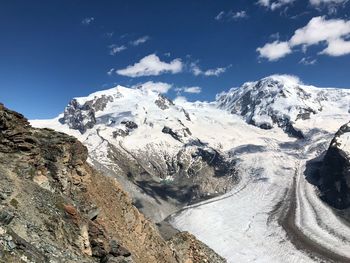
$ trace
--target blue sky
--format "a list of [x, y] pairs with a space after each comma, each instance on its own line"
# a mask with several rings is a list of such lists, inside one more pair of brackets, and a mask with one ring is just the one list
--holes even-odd
[[9, 107], [24, 114], [29, 118], [51, 118], [58, 115], [72, 97], [83, 96], [95, 91], [109, 88], [117, 84], [131, 86], [150, 81], [168, 83], [165, 90], [161, 84], [162, 91], [169, 89], [166, 95], [173, 98], [180, 93], [190, 100], [213, 100], [216, 94], [235, 86], [273, 74], [290, 74], [299, 76], [303, 82], [323, 87], [350, 87], [350, 1], [344, 0], [249, 0], [222, 1], [218, 0], [176, 1], [107, 0], [103, 1], [73, 0], [46, 1], [6, 0], [0, 2], [0, 101]]

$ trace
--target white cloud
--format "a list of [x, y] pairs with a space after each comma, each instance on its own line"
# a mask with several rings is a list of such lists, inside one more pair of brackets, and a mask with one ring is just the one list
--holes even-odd
[[148, 36], [144, 36], [142, 37], [141, 37], [135, 40], [130, 42], [131, 45], [136, 46], [137, 46], [146, 42], [151, 38]]
[[221, 11], [215, 18], [215, 20], [237, 20], [241, 19], [248, 18], [248, 15], [246, 11], [242, 10], [243, 11], [237, 11], [235, 12], [231, 10], [227, 12], [223, 11]]
[[199, 67], [197, 64], [193, 63], [191, 63], [190, 67], [193, 74], [196, 76], [203, 74], [203, 72]]
[[310, 0], [310, 4], [314, 6], [326, 5], [333, 4], [333, 5], [342, 4], [346, 3], [348, 0]]
[[220, 11], [215, 17], [215, 20], [220, 20], [224, 17], [225, 13], [224, 11]]
[[187, 101], [186, 97], [182, 96], [178, 96], [172, 101], [177, 105], [181, 105], [187, 103]]
[[201, 87], [195, 86], [191, 87], [186, 87], [176, 88], [175, 90], [179, 93], [183, 92], [188, 93], [197, 94], [201, 93], [202, 90]]
[[195, 63], [191, 63], [190, 68], [191, 72], [196, 76], [202, 75], [207, 76], [218, 76], [224, 73], [232, 65], [230, 65], [226, 67], [220, 67], [213, 69], [209, 69], [204, 71]]
[[85, 18], [80, 22], [84, 25], [89, 25], [94, 22], [95, 18], [93, 17], [87, 17]]
[[[338, 7], [347, 3], [350, 0], [309, 0], [310, 5], [319, 9], [321, 7], [327, 7], [329, 11], [329, 13], [335, 13], [337, 8]], [[294, 3], [297, 0], [258, 0], [257, 3], [258, 4], [269, 9], [273, 11], [283, 7], [288, 6]]]
[[230, 13], [230, 16], [231, 18], [236, 20], [237, 19], [247, 18], [248, 16], [246, 12], [247, 11], [243, 11], [243, 10], [241, 11]]
[[172, 88], [172, 84], [161, 82], [157, 82], [149, 81], [147, 82], [135, 85], [131, 88], [136, 88], [144, 90], [149, 90], [154, 91], [160, 93], [166, 93]]
[[225, 70], [228, 68], [222, 67], [217, 67], [219, 68], [211, 69], [207, 70], [202, 73], [206, 76], [218, 76], [227, 71]]
[[202, 89], [200, 87], [196, 86], [192, 87], [187, 87], [183, 88], [183, 91], [187, 93], [193, 93], [197, 94], [201, 93]]
[[317, 44], [321, 42], [342, 37], [350, 34], [350, 21], [346, 21], [341, 19], [332, 19], [328, 20], [324, 17], [313, 17], [306, 26], [297, 30], [296, 30], [294, 34], [290, 40], [290, 44], [293, 46], [304, 44], [307, 45], [312, 45]]
[[308, 46], [324, 43], [328, 46], [319, 54], [323, 54], [333, 56], [340, 56], [350, 54], [350, 41], [345, 40], [350, 36], [350, 20], [336, 19], [331, 19], [327, 20], [324, 16], [319, 16], [311, 19], [307, 25], [299, 29], [298, 28], [288, 42], [282, 42], [276, 41], [272, 43], [268, 43], [263, 47], [257, 49], [261, 57], [264, 57], [271, 61], [277, 60], [291, 53], [293, 48], [297, 46], [301, 46], [301, 49], [305, 54]]
[[141, 59], [139, 62], [138, 62], [123, 69], [117, 70], [117, 73], [120, 75], [132, 77], [151, 76], [155, 76], [159, 75], [163, 73], [170, 73], [175, 74], [181, 72], [183, 68], [183, 62], [178, 58], [173, 60], [168, 63], [161, 61], [158, 56], [154, 54], [151, 54]]
[[109, 54], [112, 55], [116, 55], [116, 54], [121, 52], [127, 49], [127, 47], [123, 45], [122, 46], [118, 46], [113, 44], [114, 45], [111, 45], [109, 46], [110, 50]]
[[280, 81], [287, 84], [294, 85], [298, 84], [300, 85], [304, 83], [300, 80], [300, 78], [294, 75], [284, 74], [276, 74], [269, 76], [269, 77]]
[[336, 39], [333, 39], [328, 41], [328, 46], [319, 54], [325, 54], [331, 56], [341, 56], [345, 55], [350, 54], [350, 41], [346, 41], [340, 38]]
[[317, 60], [315, 59], [313, 59], [309, 57], [303, 57], [299, 62], [300, 64], [307, 65], [312, 65], [316, 64]]
[[258, 0], [258, 4], [267, 8], [273, 11], [278, 9], [284, 6], [286, 6], [291, 4], [296, 1], [294, 0], [277, 0], [273, 1], [269, 0]]
[[258, 2], [256, 2], [262, 6], [267, 7], [271, 6], [270, 5], [270, 0], [258, 0]]
[[270, 35], [270, 38], [274, 40], [279, 40], [280, 39], [280, 35], [279, 32], [277, 32], [275, 33]]
[[275, 61], [283, 57], [284, 57], [292, 52], [288, 43], [289, 42], [281, 42], [277, 40], [275, 42], [265, 44], [263, 47], [256, 48], [258, 53], [259, 51], [260, 57], [266, 58], [270, 61]]
[[110, 68], [112, 69], [108, 70], [107, 74], [110, 76], [115, 72], [115, 69], [114, 68]]
[[320, 10], [322, 8], [327, 8], [329, 14], [336, 14], [339, 8], [346, 5], [345, 4], [349, 1], [347, 0], [310, 0], [310, 4]]

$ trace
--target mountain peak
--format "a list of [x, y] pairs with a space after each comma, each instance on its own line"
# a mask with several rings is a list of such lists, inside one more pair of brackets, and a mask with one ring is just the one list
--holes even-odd
[[302, 137], [301, 133], [297, 131], [293, 128], [293, 123], [299, 119], [305, 119], [310, 118], [311, 114], [316, 114], [321, 108], [317, 93], [314, 87], [303, 85], [299, 78], [289, 75], [273, 75], [257, 81], [244, 83], [239, 89], [232, 89], [226, 93], [222, 93], [217, 99], [217, 104], [219, 108], [227, 110], [235, 114], [243, 116], [247, 123], [257, 126], [264, 129], [270, 129], [275, 125], [282, 128], [293, 135], [298, 137]]
[[292, 86], [301, 85], [303, 84], [299, 78], [299, 77], [292, 75], [284, 74], [278, 75], [280, 74], [275, 74], [264, 78], [261, 80], [259, 81], [265, 81], [265, 82], [269, 81], [273, 81], [282, 83], [285, 85]]

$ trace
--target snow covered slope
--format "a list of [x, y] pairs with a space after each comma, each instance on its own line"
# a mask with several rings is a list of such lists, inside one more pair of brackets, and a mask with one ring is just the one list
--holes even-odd
[[[32, 121], [33, 125], [39, 127], [49, 127], [75, 136], [83, 142], [89, 149], [91, 162], [112, 176], [119, 176], [119, 180], [124, 181], [124, 187], [132, 193], [135, 203], [146, 214], [157, 221], [162, 219], [185, 204], [204, 198], [224, 193], [231, 189], [237, 179], [235, 175], [234, 164], [225, 151], [222, 141], [217, 140], [216, 135], [221, 132], [226, 134], [227, 140], [235, 140], [227, 129], [226, 120], [234, 122], [237, 117], [222, 113], [212, 105], [202, 104], [195, 105], [191, 113], [160, 94], [141, 87], [134, 89], [118, 86], [111, 89], [94, 93], [86, 97], [73, 99], [65, 109], [63, 114], [52, 120], [42, 120]], [[208, 110], [201, 111], [203, 107]]]
[[286, 75], [274, 75], [258, 81], [245, 83], [241, 88], [231, 90], [225, 93], [218, 95], [217, 99], [218, 107], [232, 113], [241, 115], [245, 119], [247, 123], [255, 125], [264, 129], [270, 129], [275, 125], [282, 128], [291, 135], [301, 138], [304, 136], [302, 131], [297, 128], [297, 122], [308, 120], [314, 115], [325, 114], [331, 114], [336, 115], [339, 113], [345, 113], [350, 111], [350, 90], [328, 89], [320, 89], [313, 86], [303, 85], [297, 77]]
[[[160, 221], [172, 213], [171, 222], [177, 229], [190, 231], [230, 262], [316, 262], [320, 260], [327, 262], [345, 262], [350, 259], [350, 231], [328, 206], [319, 199], [317, 188], [308, 182], [306, 173], [308, 162], [326, 151], [334, 135], [341, 125], [349, 121], [350, 91], [337, 89], [322, 89], [301, 84], [298, 79], [287, 76], [272, 76], [256, 82], [246, 83], [242, 87], [220, 95], [215, 103], [190, 102], [180, 99], [172, 101], [157, 93], [144, 88], [132, 89], [119, 86], [106, 91], [97, 92], [86, 97], [73, 99], [60, 116], [52, 120], [36, 120], [31, 122], [34, 126], [51, 128], [77, 136], [90, 150], [90, 162], [108, 175], [117, 177], [132, 195], [136, 205], [155, 221]], [[183, 208], [184, 205], [199, 200], [203, 201]], [[215, 197], [207, 201], [205, 197]]]

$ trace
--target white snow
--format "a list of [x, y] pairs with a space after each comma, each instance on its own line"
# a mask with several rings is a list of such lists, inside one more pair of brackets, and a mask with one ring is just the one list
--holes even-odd
[[[340, 136], [336, 138], [336, 143], [338, 148], [342, 150], [345, 154], [347, 157], [348, 155], [350, 160], [350, 132], [346, 132], [340, 135]], [[350, 123], [348, 123], [347, 126], [350, 131]]]
[[[310, 85], [303, 85], [297, 77], [286, 75], [273, 75], [256, 82], [247, 82], [240, 89], [235, 88], [218, 96], [217, 100], [219, 107], [230, 112], [232, 111], [243, 116], [248, 123], [252, 121], [258, 126], [265, 124], [271, 127], [275, 125], [275, 119], [289, 120], [293, 124], [302, 118], [298, 116], [302, 113], [310, 113], [310, 115], [329, 113], [336, 114], [340, 112], [343, 113], [348, 111], [350, 107], [350, 90], [344, 90], [328, 88], [324, 88], [320, 89]], [[247, 108], [244, 106], [248, 103]]]
[[[81, 105], [90, 100], [94, 100], [102, 96], [112, 96], [114, 101], [108, 103], [104, 110], [96, 112], [97, 125], [83, 134], [58, 122], [62, 115], [52, 120], [32, 120], [31, 125], [38, 127], [48, 127], [73, 135], [83, 142], [89, 149], [91, 158], [105, 165], [114, 165], [108, 157], [109, 144], [131, 155], [144, 155], [150, 158], [160, 158], [163, 154], [176, 155], [185, 144], [197, 139], [220, 152], [233, 155], [236, 159], [240, 182], [230, 193], [189, 207], [173, 218], [172, 224], [179, 229], [188, 231], [207, 244], [230, 262], [315, 262], [304, 252], [296, 249], [283, 229], [278, 223], [273, 212], [277, 204], [285, 198], [287, 192], [296, 178], [296, 224], [310, 239], [335, 252], [350, 257], [350, 232], [325, 204], [320, 201], [313, 186], [306, 181], [303, 174], [306, 162], [326, 150], [334, 134], [340, 126], [349, 121], [350, 95], [349, 90], [329, 89], [320, 89], [302, 84], [299, 79], [291, 76], [274, 76], [269, 80], [278, 81], [284, 85], [263, 85], [263, 91], [265, 95], [261, 97], [255, 86], [257, 82], [245, 83], [242, 88], [232, 90], [219, 96], [218, 102], [189, 102], [182, 98], [175, 99], [175, 104], [164, 110], [160, 109], [154, 102], [159, 98], [158, 94], [150, 90], [132, 89], [119, 86], [106, 91], [96, 92], [86, 97], [76, 99]], [[257, 124], [267, 123], [274, 127], [267, 131], [245, 123], [252, 112], [248, 112], [243, 117], [229, 113], [238, 107], [237, 103], [249, 90], [256, 101], [261, 98], [252, 117]], [[305, 146], [273, 124], [270, 112], [279, 117], [291, 120], [297, 129], [302, 130], [307, 137]], [[130, 131], [129, 136], [113, 138], [113, 132], [117, 129], [125, 129], [122, 120], [130, 120], [137, 124], [138, 128]], [[315, 113], [305, 120], [297, 119], [300, 108], [311, 108]], [[338, 139], [346, 153], [350, 154], [349, 132]], [[166, 126], [183, 135], [180, 142], [161, 130]], [[183, 128], [188, 128], [192, 135], [185, 135]], [[185, 112], [189, 114], [190, 120], [187, 119]], [[164, 179], [171, 181], [171, 176]], [[316, 221], [319, 217], [322, 222]]]

